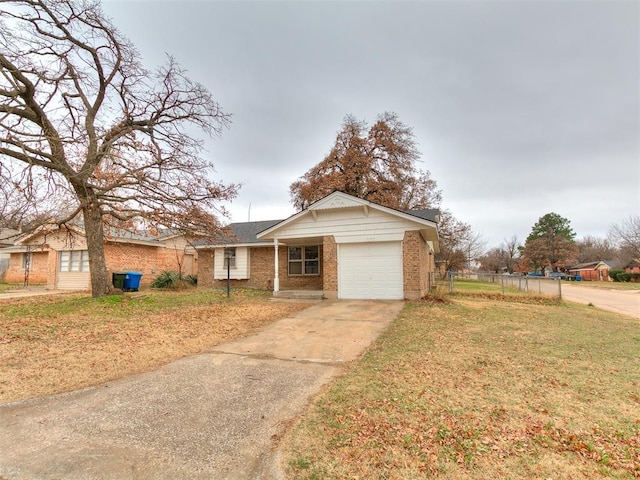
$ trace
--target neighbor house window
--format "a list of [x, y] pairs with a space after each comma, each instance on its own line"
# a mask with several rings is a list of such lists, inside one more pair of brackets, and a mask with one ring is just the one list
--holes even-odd
[[319, 275], [319, 246], [300, 246], [298, 247], [289, 247], [288, 252], [288, 267], [289, 275]]
[[226, 269], [227, 267], [231, 268], [235, 268], [236, 266], [236, 248], [234, 247], [228, 247], [224, 249], [224, 268]]
[[81, 251], [77, 250], [75, 251], [64, 251], [60, 252], [60, 272], [89, 272], [89, 258], [87, 249]]

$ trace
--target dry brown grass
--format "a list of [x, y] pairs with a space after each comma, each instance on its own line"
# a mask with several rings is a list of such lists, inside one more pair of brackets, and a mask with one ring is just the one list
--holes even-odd
[[640, 327], [637, 320], [578, 305], [519, 303], [514, 297], [506, 301], [477, 297], [457, 297], [449, 302], [411, 303], [358, 364], [327, 391], [292, 430], [282, 445], [290, 479], [541, 479], [640, 478]]
[[116, 296], [103, 299], [92, 299], [85, 296], [72, 295], [4, 301], [0, 303], [0, 402], [7, 402], [73, 390], [156, 368], [175, 359], [205, 351], [220, 343], [249, 334], [269, 323], [308, 306], [301, 303], [273, 302], [267, 295], [238, 293], [228, 300], [218, 292], [201, 293], [185, 292], [180, 293], [160, 292], [146, 295]]

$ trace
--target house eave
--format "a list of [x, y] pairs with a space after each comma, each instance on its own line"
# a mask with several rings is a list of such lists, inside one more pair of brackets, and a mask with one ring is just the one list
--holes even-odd
[[219, 248], [229, 248], [252, 247], [272, 247], [274, 243], [270, 242], [263, 242], [241, 243], [234, 243], [231, 242], [227, 243], [222, 243], [202, 245], [195, 246], [196, 250], [203, 250]]
[[[420, 230], [433, 230], [435, 236], [430, 233], [428, 239], [433, 241], [438, 242], [439, 238], [437, 230], [437, 223], [394, 209], [377, 204], [340, 192], [335, 192], [310, 205], [307, 209], [297, 213], [277, 224], [257, 234], [257, 238], [262, 239], [267, 238], [271, 239], [276, 238], [277, 231], [290, 224], [307, 215], [313, 215], [322, 210], [334, 210], [352, 208], [362, 208], [366, 215], [371, 208], [403, 219], [409, 221], [426, 228]], [[353, 203], [349, 204], [332, 204], [328, 201], [331, 197], [347, 199]], [[324, 206], [328, 203], [330, 205]]]

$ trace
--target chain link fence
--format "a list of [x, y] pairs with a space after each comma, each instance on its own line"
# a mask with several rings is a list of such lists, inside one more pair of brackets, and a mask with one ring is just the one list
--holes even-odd
[[504, 294], [517, 291], [541, 295], [547, 295], [562, 298], [562, 280], [546, 277], [530, 276], [497, 274], [480, 272], [471, 274], [461, 274], [457, 272], [447, 272], [446, 276], [434, 279], [431, 291], [450, 293], [456, 292], [456, 283], [469, 280], [487, 283], [498, 287], [498, 291], [500, 291]]

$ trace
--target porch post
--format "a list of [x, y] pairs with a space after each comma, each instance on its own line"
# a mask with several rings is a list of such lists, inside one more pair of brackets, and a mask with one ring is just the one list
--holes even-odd
[[274, 246], [275, 250], [274, 261], [275, 266], [274, 271], [274, 282], [273, 286], [274, 288], [274, 292], [279, 292], [279, 268], [278, 253], [279, 245], [278, 240], [276, 237], [274, 240]]

